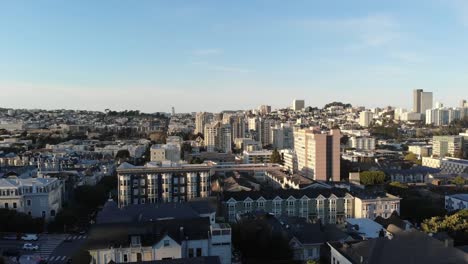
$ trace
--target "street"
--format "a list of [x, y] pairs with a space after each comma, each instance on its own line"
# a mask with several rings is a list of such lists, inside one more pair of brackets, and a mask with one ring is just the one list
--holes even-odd
[[[81, 247], [86, 242], [87, 235], [59, 234], [40, 234], [38, 240], [29, 242], [20, 240], [8, 240], [0, 239], [0, 251], [11, 250], [16, 250], [22, 255], [38, 255], [49, 263], [66, 263], [68, 259], [72, 257]], [[37, 251], [33, 251], [23, 250], [22, 248], [25, 243], [31, 243], [40, 247]]]

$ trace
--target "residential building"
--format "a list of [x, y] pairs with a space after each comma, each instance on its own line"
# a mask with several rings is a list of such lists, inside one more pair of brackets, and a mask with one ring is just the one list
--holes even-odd
[[441, 160], [440, 158], [430, 157], [422, 157], [422, 166], [428, 167], [431, 168], [435, 168], [437, 169], [441, 167]]
[[383, 264], [406, 263], [423, 263], [428, 264], [451, 263], [468, 263], [468, 255], [462, 251], [453, 247], [449, 247], [445, 242], [442, 242], [420, 231], [413, 229], [406, 231], [390, 224], [387, 230], [393, 235], [388, 237], [381, 237], [362, 241], [348, 242], [327, 242], [331, 250], [331, 263], [338, 264], [358, 264], [367, 263], [372, 264], [376, 263]]
[[234, 223], [243, 214], [252, 213], [258, 210], [278, 216], [293, 216], [305, 218], [311, 221], [321, 220], [323, 224], [332, 223], [344, 223], [345, 219], [353, 217], [354, 211], [354, 197], [343, 189], [310, 188], [305, 190], [289, 189], [278, 189], [273, 192], [263, 191], [237, 192], [225, 192], [222, 203], [224, 211], [225, 218]]
[[433, 103], [433, 96], [432, 92], [424, 92], [423, 89], [417, 89], [413, 91], [413, 112], [421, 114], [425, 114], [427, 109], [432, 109]]
[[265, 115], [271, 113], [271, 106], [267, 105], [262, 105], [258, 107], [259, 112], [261, 115]]
[[245, 138], [246, 124], [244, 117], [242, 116], [232, 116], [230, 122], [232, 129], [232, 139], [241, 138]]
[[459, 210], [468, 209], [468, 194], [464, 193], [466, 194], [461, 194], [445, 195], [445, 209], [448, 211], [452, 211]]
[[87, 247], [92, 259], [92, 263], [101, 264], [106, 264], [110, 262], [119, 263], [137, 263], [170, 259], [174, 261], [181, 259], [188, 259], [182, 263], [191, 263], [192, 258], [217, 257], [222, 264], [230, 264], [232, 251], [231, 244], [231, 227], [227, 224], [213, 222], [210, 217], [205, 217], [198, 210], [175, 204], [160, 207], [156, 205], [132, 208], [118, 209], [113, 201], [109, 201], [105, 205], [98, 218], [106, 221], [99, 221], [93, 226], [89, 235]]
[[261, 150], [262, 148], [261, 143], [250, 138], [235, 138], [234, 141], [235, 148], [239, 150], [246, 151], [252, 151]]
[[36, 218], [42, 217], [47, 221], [52, 220], [60, 210], [62, 206], [62, 195], [64, 188], [62, 181], [56, 178], [20, 178], [15, 175], [11, 175], [5, 178], [0, 178], [0, 208], [4, 208], [13, 210], [30, 215]]
[[317, 131], [306, 129], [298, 129], [294, 131], [294, 151], [295, 151], [298, 163], [298, 172], [304, 176], [319, 181], [340, 181], [340, 139], [341, 137], [340, 130], [334, 129], [326, 133], [320, 133]]
[[294, 101], [293, 99], [292, 110], [297, 111], [301, 111], [305, 109], [305, 102], [306, 101], [302, 100], [295, 99]]
[[361, 111], [359, 117], [359, 125], [363, 127], [368, 127], [371, 123], [373, 119], [373, 113], [369, 111]]
[[460, 154], [462, 150], [462, 146], [463, 138], [462, 136], [434, 136], [433, 139], [433, 156], [442, 158], [446, 156], [454, 157], [458, 157]]
[[430, 145], [409, 145], [408, 147], [408, 151], [418, 156], [419, 160], [420, 159], [423, 157], [428, 157], [432, 155], [432, 146]]
[[231, 124], [223, 124], [218, 121], [212, 123], [205, 126], [204, 141], [206, 147], [208, 152], [213, 152], [217, 151], [227, 153], [232, 151], [232, 147]]
[[464, 139], [462, 141], [463, 143], [463, 150], [464, 158], [468, 158], [468, 130], [466, 130], [465, 133], [460, 133], [459, 136], [460, 136]]
[[118, 200], [119, 207], [135, 204], [187, 201], [199, 197], [208, 197], [211, 192], [211, 177], [213, 173], [211, 165], [207, 163], [194, 165], [188, 164], [178, 164], [174, 167], [166, 167], [154, 165], [149, 163], [144, 166], [135, 166], [128, 163], [124, 163], [117, 168], [118, 186], [119, 199]]
[[392, 195], [387, 193], [364, 192], [354, 193], [355, 218], [367, 218], [373, 220], [379, 216], [385, 218], [389, 218], [394, 211], [400, 214], [400, 202], [401, 198]]
[[291, 173], [295, 173], [298, 171], [298, 167], [296, 154], [293, 149], [284, 149], [279, 151], [282, 157], [283, 161], [283, 167], [289, 171]]
[[173, 144], [169, 143], [171, 144], [156, 144], [152, 146], [150, 150], [151, 158], [150, 160], [154, 162], [162, 162], [168, 160], [172, 162], [179, 162], [181, 158], [181, 149], [180, 145]]
[[245, 164], [260, 163], [270, 163], [270, 158], [272, 154], [272, 151], [268, 150], [244, 151], [243, 154], [243, 159]]
[[205, 131], [205, 125], [209, 123], [210, 119], [210, 114], [205, 112], [198, 112], [200, 113], [196, 113], [195, 124], [195, 129], [194, 133], [196, 134], [201, 133], [202, 135]]
[[360, 151], [371, 151], [375, 150], [375, 138], [371, 137], [350, 137], [348, 143], [349, 147], [353, 148]]
[[468, 160], [452, 158], [444, 158], [440, 160], [440, 168], [443, 173], [448, 173], [457, 174], [468, 173]]

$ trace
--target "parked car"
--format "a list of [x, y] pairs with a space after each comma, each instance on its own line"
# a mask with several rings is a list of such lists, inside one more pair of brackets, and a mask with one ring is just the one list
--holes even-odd
[[36, 241], [38, 240], [38, 236], [35, 234], [26, 234], [22, 236], [21, 239], [25, 241]]
[[38, 250], [39, 248], [39, 246], [38, 245], [34, 245], [30, 243], [26, 243], [23, 245], [23, 249], [26, 250]]

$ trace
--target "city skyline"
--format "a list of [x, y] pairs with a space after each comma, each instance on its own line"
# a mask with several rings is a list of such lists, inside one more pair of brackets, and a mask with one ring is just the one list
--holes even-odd
[[464, 63], [468, 56], [464, 50], [468, 40], [468, 3], [457, 1], [434, 1], [393, 1], [389, 4], [366, 1], [316, 3], [301, 1], [285, 4], [280, 1], [237, 1], [233, 3], [221, 3], [214, 1], [192, 3], [141, 1], [137, 3], [101, 1], [82, 1], [74, 3], [18, 1], [0, 3], [0, 106], [15, 108], [115, 110], [140, 110], [144, 112], [170, 112], [172, 106], [178, 112], [216, 111], [235, 109], [251, 109], [263, 104], [272, 105], [273, 109], [290, 106], [294, 98], [304, 99], [307, 106], [321, 107], [326, 103], [337, 101], [370, 107], [383, 107], [388, 105], [412, 109], [412, 89], [423, 89], [434, 93], [434, 101], [439, 101], [448, 106], [457, 106], [460, 100], [466, 97], [466, 88], [468, 67]]

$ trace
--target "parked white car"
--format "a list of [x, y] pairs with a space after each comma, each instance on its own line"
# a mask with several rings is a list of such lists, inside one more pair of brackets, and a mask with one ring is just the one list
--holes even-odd
[[23, 240], [26, 241], [36, 241], [38, 240], [38, 236], [35, 234], [26, 234], [20, 238]]
[[23, 249], [26, 250], [38, 250], [39, 248], [39, 246], [38, 245], [34, 245], [30, 243], [26, 243], [23, 245]]

